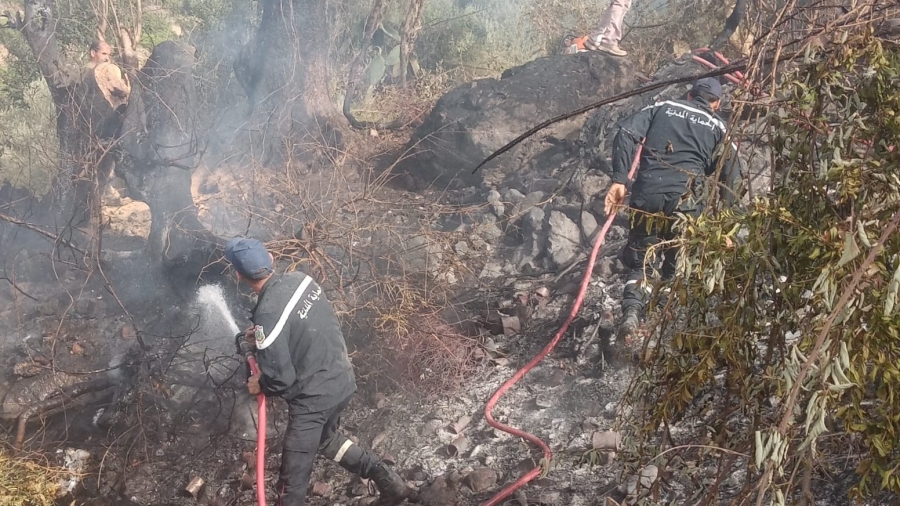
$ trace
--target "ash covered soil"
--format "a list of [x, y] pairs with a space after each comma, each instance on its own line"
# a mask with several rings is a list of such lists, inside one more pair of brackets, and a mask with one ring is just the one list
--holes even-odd
[[[77, 269], [67, 269], [51, 279], [17, 283], [24, 293], [4, 294], [13, 300], [1, 316], [13, 322], [3, 343], [3, 413], [14, 413], [88, 378], [111, 377], [121, 384], [92, 402], [27, 425], [26, 449], [75, 448], [90, 451], [90, 474], [74, 491], [80, 502], [98, 504], [254, 504], [254, 491], [247, 487], [254, 466], [247, 453], [255, 449], [255, 402], [246, 394], [229, 331], [196, 300], [196, 285], [157, 283], [150, 260], [137, 257], [107, 275], [115, 281], [115, 295]], [[554, 273], [511, 276], [518, 240], [494, 241], [484, 223], [500, 227], [509, 214], [489, 205], [472, 206], [473, 190], [453, 193], [456, 204], [439, 204], [422, 195], [383, 187], [375, 202], [409, 202], [370, 208], [367, 214], [391, 217], [388, 224], [412, 238], [426, 230], [441, 261], [434, 267], [401, 243], [399, 253], [411, 266], [443, 276], [449, 292], [466, 295], [467, 302], [454, 301], [456, 325], [446, 327], [471, 343], [465, 364], [466, 378], [453, 371], [415, 367], [415, 360], [400, 361], [403, 348], [384, 344], [378, 333], [361, 326], [346, 332], [360, 387], [342, 422], [345, 432], [389, 459], [418, 490], [421, 504], [478, 504], [540, 462], [540, 452], [520, 439], [488, 427], [482, 411], [491, 393], [549, 342], [571, 304], [581, 267], [558, 280]], [[619, 463], [593, 467], [584, 460], [593, 433], [611, 428], [619, 398], [628, 381], [628, 369], [602, 372], [598, 349], [609, 325], [593, 334], [603, 316], [611, 319], [620, 287], [613, 250], [600, 260], [602, 276], [593, 279], [585, 308], [556, 349], [497, 404], [495, 418], [543, 438], [556, 454], [548, 473], [524, 489], [529, 504], [595, 504], [618, 484]], [[320, 461], [312, 481], [317, 484], [309, 504], [365, 504], [372, 500], [369, 489], [331, 462]], [[146, 233], [146, 209], [124, 198], [120, 204], [106, 207], [112, 229], [130, 241]], [[270, 400], [267, 474], [272, 502], [286, 412], [281, 400]], [[207, 226], [226, 219], [207, 211], [236, 198], [238, 183], [220, 173], [208, 176], [217, 189], [199, 197]], [[225, 275], [218, 280], [240, 325], [250, 302]], [[25, 255], [17, 265], [37, 271], [56, 264], [42, 255]], [[184, 486], [197, 475], [206, 483], [199, 498], [182, 497]], [[499, 311], [516, 320], [517, 332], [494, 323]], [[458, 452], [448, 450], [461, 434], [467, 440]], [[118, 301], [127, 308], [144, 299], [138, 311], [125, 314]], [[11, 443], [16, 425], [3, 423]], [[141, 353], [137, 333], [152, 351]], [[460, 429], [451, 428], [463, 419], [470, 420]], [[622, 238], [620, 228], [611, 235]]]

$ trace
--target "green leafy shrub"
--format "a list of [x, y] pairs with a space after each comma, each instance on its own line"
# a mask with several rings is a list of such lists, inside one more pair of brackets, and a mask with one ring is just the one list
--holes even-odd
[[[746, 213], [727, 211], [681, 222], [679, 272], [666, 307], [656, 314], [658, 346], [646, 349], [639, 377], [629, 394], [644, 450], [658, 452], [657, 429], [689, 415], [699, 421], [678, 438], [703, 447], [670, 452], [671, 463], [694, 459], [716, 464], [722, 477], [737, 464], [748, 471], [742, 501], [753, 502], [758, 494], [782, 505], [810, 499], [809, 477], [818, 472], [840, 471], [833, 466], [857, 454], [859, 480], [851, 494], [862, 498], [884, 490], [900, 494], [900, 236], [900, 92], [900, 51], [893, 45], [885, 47], [876, 39], [857, 37], [826, 53], [810, 56], [800, 69], [785, 76], [769, 113], [769, 136], [773, 150], [774, 192], [751, 203]], [[736, 240], [738, 230], [746, 231], [746, 240]]]

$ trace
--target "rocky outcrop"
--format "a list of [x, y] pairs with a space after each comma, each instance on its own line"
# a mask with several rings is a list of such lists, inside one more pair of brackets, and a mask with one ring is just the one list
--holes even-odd
[[632, 65], [625, 59], [618, 59], [599, 53], [582, 53], [578, 55], [545, 57], [508, 70], [498, 79], [492, 78], [477, 80], [459, 87], [443, 96], [409, 142], [406, 157], [398, 166], [398, 170], [408, 176], [408, 180], [414, 188], [479, 185], [483, 181], [495, 182], [530, 165], [558, 165], [567, 155], [559, 150], [548, 152], [542, 144], [548, 139], [558, 144], [564, 139], [576, 139], [584, 118], [558, 124], [523, 144], [510, 154], [472, 174], [474, 167], [488, 155], [542, 120], [568, 112], [593, 102], [638, 86]]

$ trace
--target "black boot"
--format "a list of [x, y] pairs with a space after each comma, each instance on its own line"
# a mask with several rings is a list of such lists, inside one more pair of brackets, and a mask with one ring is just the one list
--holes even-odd
[[378, 501], [373, 506], [393, 506], [398, 505], [411, 495], [412, 491], [401, 477], [384, 463], [381, 463], [369, 473], [369, 478], [373, 480], [380, 494]]
[[636, 306], [632, 306], [625, 309], [621, 322], [618, 327], [617, 336], [619, 341], [623, 341], [628, 338], [632, 337], [640, 324], [640, 309]]

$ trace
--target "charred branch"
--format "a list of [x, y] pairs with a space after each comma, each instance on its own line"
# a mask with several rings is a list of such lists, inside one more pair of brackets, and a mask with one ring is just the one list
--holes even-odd
[[87, 396], [87, 394], [100, 393], [116, 385], [113, 379], [108, 377], [104, 377], [80, 383], [65, 389], [61, 389], [58, 394], [35, 404], [17, 413], [0, 413], [0, 419], [17, 420], [17, 431], [14, 446], [16, 450], [21, 450], [24, 444], [27, 422], [31, 417], [51, 414], [51, 413], [91, 402], [98, 399], [101, 395], [93, 396]]

